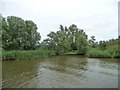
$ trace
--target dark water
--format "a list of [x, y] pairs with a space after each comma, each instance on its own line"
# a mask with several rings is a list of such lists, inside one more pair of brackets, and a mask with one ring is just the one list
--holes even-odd
[[117, 88], [118, 86], [118, 60], [116, 59], [103, 59], [89, 58], [78, 56], [54, 56], [56, 57], [52, 57], [39, 60], [25, 60], [7, 61], [3, 61], [3, 87], [8, 88], [51, 88]]

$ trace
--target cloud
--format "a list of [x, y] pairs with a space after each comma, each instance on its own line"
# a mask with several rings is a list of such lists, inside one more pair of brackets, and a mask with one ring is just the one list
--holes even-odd
[[46, 38], [48, 33], [50, 33], [50, 31], [55, 31], [59, 30], [59, 26], [60, 24], [68, 26], [74, 23], [75, 24], [80, 28], [84, 29], [89, 36], [95, 35], [97, 40], [106, 40], [112, 38], [117, 38], [118, 28], [117, 21], [118, 23], [118, 0], [2, 0], [3, 12], [3, 16], [8, 16], [12, 15], [22, 17], [23, 19], [27, 19], [32, 20], [36, 23], [38, 27], [38, 31], [41, 33], [42, 39], [42, 40]]

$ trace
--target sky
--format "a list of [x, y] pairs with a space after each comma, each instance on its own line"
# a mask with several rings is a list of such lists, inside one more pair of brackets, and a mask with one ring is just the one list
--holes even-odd
[[68, 27], [73, 24], [77, 25], [77, 27], [84, 30], [88, 36], [89, 38], [94, 35], [97, 41], [104, 40], [108, 40], [112, 38], [117, 38], [118, 36], [118, 1], [120, 0], [1, 0], [0, 4], [2, 7], [1, 11], [3, 17], [11, 16], [15, 16], [23, 18], [25, 20], [32, 20], [36, 25], [37, 23], [38, 31], [39, 33], [40, 31], [41, 39], [41, 40], [46, 39], [48, 34], [52, 31], [56, 31], [55, 32], [59, 30], [59, 25], [68, 26]]

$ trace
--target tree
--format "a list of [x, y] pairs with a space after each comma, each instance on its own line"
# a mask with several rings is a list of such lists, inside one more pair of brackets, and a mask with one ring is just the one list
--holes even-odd
[[37, 31], [37, 27], [35, 23], [34, 25], [34, 22], [30, 21], [24, 21], [22, 18], [13, 16], [8, 16], [7, 19], [3, 18], [2, 21], [2, 34], [3, 48], [6, 50], [26, 50], [35, 49], [37, 44], [38, 44], [40, 39], [40, 35]]
[[26, 25], [26, 35], [27, 33], [26, 41], [27, 41], [25, 45], [26, 45], [26, 49], [35, 49], [37, 44], [38, 45], [39, 45], [39, 41], [41, 38], [40, 33], [37, 32], [37, 28], [36, 24], [32, 21], [28, 20], [30, 21], [27, 20], [25, 21]]
[[24, 42], [24, 37], [23, 33], [25, 33], [25, 23], [23, 19], [18, 17], [12, 16], [8, 16], [7, 19], [8, 26], [9, 34], [11, 37], [11, 41], [10, 39], [11, 42], [9, 48], [9, 49], [14, 50], [19, 49], [23, 49], [24, 47], [23, 40]]
[[95, 36], [91, 36], [90, 38], [91, 38], [89, 41], [89, 43], [90, 47], [95, 48], [97, 47], [97, 42], [94, 41], [96, 41]]
[[78, 50], [79, 55], [80, 54], [84, 54], [86, 53], [87, 45], [88, 45], [87, 40], [87, 36], [84, 31], [78, 28], [77, 27], [77, 26], [73, 24], [68, 28], [65, 26], [64, 28], [61, 24], [60, 26], [60, 30], [56, 32], [50, 32], [50, 34], [48, 34], [48, 39], [47, 39], [43, 41], [47, 43], [45, 44], [52, 48], [54, 47], [54, 50], [57, 52], [55, 53], [61, 54], [65, 52], [66, 52], [74, 50]]
[[9, 49], [12, 42], [11, 43], [11, 39], [12, 37], [10, 35], [10, 33], [8, 27], [7, 20], [6, 22], [5, 18], [2, 17], [2, 25], [1, 23], [2, 27], [2, 45], [3, 49]]
[[101, 50], [105, 50], [106, 48], [106, 42], [104, 41], [99, 41], [99, 47]]
[[83, 31], [83, 30], [79, 31], [78, 30], [76, 37], [76, 45], [77, 49], [79, 52], [79, 54], [86, 54], [87, 48], [88, 47], [87, 36]]

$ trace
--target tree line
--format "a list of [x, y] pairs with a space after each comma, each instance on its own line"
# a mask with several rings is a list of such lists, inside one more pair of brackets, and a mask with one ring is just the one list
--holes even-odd
[[98, 42], [96, 41], [95, 36], [94, 37], [93, 35], [89, 41], [89, 47], [95, 49], [100, 50], [98, 51], [102, 50], [100, 51], [105, 51], [109, 53], [112, 57], [120, 57], [120, 36], [116, 39], [112, 39], [114, 38], [104, 41], [106, 40], [102, 40]]
[[92, 38], [88, 39], [88, 34], [87, 36], [83, 29], [78, 28], [75, 24], [70, 25], [69, 27], [61, 25], [60, 26], [58, 31], [54, 32], [53, 31], [48, 34], [47, 37], [49, 38], [44, 39], [41, 43], [39, 42], [41, 38], [40, 34], [41, 33], [37, 32], [37, 26], [33, 21], [29, 20], [23, 20], [22, 18], [13, 16], [9, 16], [6, 18], [2, 17], [2, 48], [5, 50], [32, 50], [40, 48], [51, 50], [51, 49], [55, 51], [56, 54], [63, 54], [69, 52], [76, 52], [76, 54], [80, 54], [85, 55], [88, 51], [90, 49], [95, 49], [104, 51], [108, 51], [111, 54], [117, 54], [117, 56], [120, 52], [118, 48], [119, 47], [120, 37], [119, 37], [116, 39], [112, 39], [105, 41], [104, 40], [102, 41], [97, 42], [94, 35], [90, 37]]

